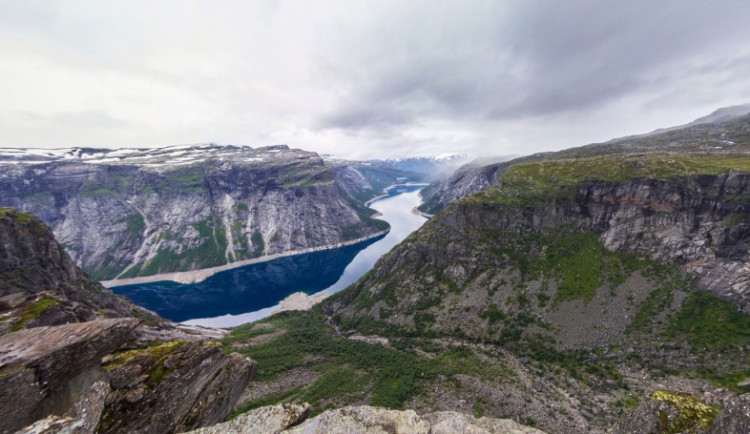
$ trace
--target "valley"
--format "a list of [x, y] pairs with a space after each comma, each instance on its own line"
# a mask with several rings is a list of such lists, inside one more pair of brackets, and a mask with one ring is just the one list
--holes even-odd
[[[320, 174], [312, 184], [281, 186], [271, 175], [256, 205], [286, 189], [290, 209], [313, 194], [321, 217], [332, 203], [318, 201], [321, 188], [337, 196], [371, 233], [361, 238], [331, 222], [327, 233], [336, 235], [336, 243], [308, 246], [204, 268], [196, 262], [184, 269], [138, 277], [148, 282], [112, 288], [143, 307], [111, 293], [88, 278], [35, 217], [6, 208], [2, 215], [8, 225], [23, 225], [21, 241], [6, 230], [5, 245], [29, 246], [40, 236], [45, 248], [9, 250], [3, 276], [6, 347], [18, 345], [26, 328], [51, 327], [50, 333], [69, 334], [63, 323], [98, 324], [120, 337], [115, 346], [100, 349], [108, 400], [96, 422], [99, 431], [124, 432], [144, 421], [118, 422], [141, 404], [171, 406], [162, 394], [175, 389], [172, 353], [189, 367], [205, 356], [216, 366], [243, 365], [240, 380], [215, 407], [204, 407], [203, 425], [229, 418], [228, 425], [286, 426], [395, 426], [399, 423], [483, 427], [481, 432], [702, 433], [746, 432], [750, 427], [750, 372], [745, 359], [750, 348], [750, 134], [750, 116], [733, 114], [626, 139], [484, 165], [474, 162], [429, 185], [414, 183], [428, 175], [411, 172], [412, 181], [382, 189], [387, 179], [403, 180], [401, 169], [322, 158], [286, 148], [232, 149], [229, 155], [275, 154], [264, 165], [322, 164]], [[122, 387], [136, 362], [146, 384]], [[197, 427], [195, 420], [180, 417], [161, 421], [167, 427]], [[240, 195], [228, 184], [225, 196], [250, 197], [258, 191], [256, 184]], [[97, 343], [96, 326], [72, 329]], [[40, 180], [19, 183], [6, 176], [17, 194]], [[201, 160], [200, 167], [219, 167], [216, 156]], [[85, 170], [112, 172], [113, 165], [93, 165]], [[82, 204], [81, 185], [68, 192]], [[54, 271], [37, 272], [36, 258]], [[731, 143], [731, 149], [715, 146], [718, 140]], [[92, 195], [104, 207], [103, 191]], [[221, 432], [220, 424], [201, 432]], [[284, 210], [274, 221], [286, 223]], [[42, 399], [55, 401], [58, 390]], [[197, 280], [190, 284], [164, 280]], [[111, 325], [108, 318], [126, 318]]]
[[[199, 273], [202, 278], [218, 270], [292, 254], [354, 243], [382, 235], [388, 228], [387, 224], [371, 217], [373, 211], [364, 206], [365, 201], [377, 195], [386, 186], [398, 182], [421, 181], [425, 175], [378, 165], [339, 161], [327, 162], [317, 154], [281, 146], [258, 148], [210, 145], [172, 147], [158, 150], [133, 149], [116, 151], [96, 149], [28, 150], [0, 149], [0, 206], [11, 206], [34, 213], [50, 226], [73, 259], [89, 274], [99, 280], [125, 279], [179, 272], [175, 279], [196, 281], [195, 270], [215, 269]], [[367, 176], [357, 170], [360, 165]]]
[[170, 0], [153, 2], [5, 1], [0, 14], [0, 434], [750, 434], [750, 25], [750, 1], [621, 1], [242, 1]]
[[[595, 145], [470, 169], [490, 174], [474, 193], [460, 186], [445, 208], [378, 261], [373, 269], [350, 287], [326, 299], [309, 312], [286, 312], [234, 329], [223, 344], [260, 362], [257, 384], [239, 400], [238, 413], [278, 402], [311, 402], [313, 415], [330, 407], [367, 404], [429, 412], [455, 410], [476, 416], [507, 417], [550, 433], [589, 432], [746, 432], [749, 421], [739, 415], [748, 410], [750, 323], [746, 274], [750, 236], [748, 217], [748, 116], [699, 127], [733, 143], [731, 152], [694, 142], [695, 125], [625, 140], [629, 145]], [[444, 182], [431, 190], [452, 187]]]
[[408, 185], [391, 188], [385, 196], [368, 205], [378, 213], [377, 218], [387, 222], [390, 226], [388, 233], [373, 239], [348, 246], [300, 254], [257, 264], [223, 271], [194, 284], [180, 284], [172, 282], [163, 282], [113, 287], [114, 293], [121, 294], [171, 320], [212, 327], [231, 327], [259, 319], [278, 308], [278, 304], [293, 293], [302, 292], [312, 297], [336, 293], [353, 283], [369, 270], [380, 257], [421, 225], [426, 220], [411, 213], [411, 209], [419, 204], [418, 193], [422, 185]]

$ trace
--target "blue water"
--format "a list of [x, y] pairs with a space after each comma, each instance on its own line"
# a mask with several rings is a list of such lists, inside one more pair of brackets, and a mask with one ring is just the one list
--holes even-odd
[[267, 262], [226, 270], [195, 284], [182, 284], [168, 281], [110, 288], [115, 292], [127, 296], [137, 304], [154, 311], [163, 317], [175, 321], [207, 326], [228, 327], [237, 325], [267, 316], [280, 301], [295, 292], [332, 294], [348, 287], [368, 271], [379, 258], [424, 223], [425, 218], [412, 214], [411, 210], [421, 203], [417, 193], [424, 186], [397, 186], [388, 190], [388, 196], [369, 205], [383, 215], [379, 218], [388, 221], [392, 230], [386, 235], [351, 246], [286, 257]]

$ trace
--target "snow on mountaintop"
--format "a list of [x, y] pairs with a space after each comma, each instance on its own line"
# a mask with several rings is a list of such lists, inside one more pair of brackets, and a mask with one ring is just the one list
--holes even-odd
[[86, 148], [36, 149], [6, 148], [0, 148], [0, 165], [15, 164], [41, 164], [62, 161], [75, 161], [89, 164], [134, 165], [143, 167], [164, 168], [187, 165], [209, 160], [244, 162], [260, 162], [293, 158], [309, 158], [315, 154], [304, 151], [289, 148], [285, 145], [281, 145], [258, 148], [245, 146], [208, 144], [199, 144], [195, 145], [179, 145], [160, 148], [137, 148], [115, 149]]

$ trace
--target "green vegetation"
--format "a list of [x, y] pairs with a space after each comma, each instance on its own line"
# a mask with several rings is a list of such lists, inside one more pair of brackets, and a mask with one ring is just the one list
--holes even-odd
[[484, 406], [483, 406], [481, 398], [476, 400], [473, 406], [473, 413], [474, 417], [478, 419], [482, 417], [483, 417], [484, 413]]
[[[612, 288], [624, 282], [626, 277], [636, 270], [646, 266], [648, 262], [637, 259], [634, 255], [611, 252], [605, 249], [595, 234], [573, 233], [562, 230], [555, 234], [534, 234], [519, 236], [493, 233], [485, 234], [480, 238], [487, 246], [493, 256], [499, 258], [508, 258], [510, 266], [517, 267], [521, 274], [522, 282], [551, 279], [557, 283], [557, 292], [553, 298], [554, 303], [578, 299], [589, 302], [599, 288], [608, 286]], [[519, 294], [518, 304], [528, 304], [528, 299], [523, 294]], [[540, 305], [546, 303], [548, 295], [537, 296]]]
[[100, 181], [95, 179], [85, 179], [80, 186], [80, 194], [84, 196], [103, 196], [112, 195], [117, 193], [117, 191], [111, 187]]
[[23, 329], [29, 321], [40, 318], [50, 307], [60, 304], [57, 300], [48, 297], [44, 297], [30, 304], [23, 309], [20, 320], [13, 325], [12, 330], [15, 331]]
[[691, 346], [697, 349], [706, 349], [721, 351], [726, 351], [738, 346], [744, 347], [750, 344], [750, 317], [740, 312], [735, 306], [713, 294], [705, 291], [695, 291], [690, 294], [683, 304], [682, 308], [670, 321], [666, 335], [671, 338], [686, 337]]
[[278, 176], [278, 183], [285, 188], [305, 188], [320, 185], [332, 184], [335, 180], [331, 170], [322, 165], [312, 165], [307, 162], [295, 162], [280, 169]]
[[687, 432], [694, 432], [699, 428], [704, 430], [709, 428], [715, 417], [718, 412], [717, 408], [700, 401], [688, 394], [663, 390], [656, 390], [651, 395], [652, 400], [666, 403], [678, 412], [677, 418], [673, 420], [669, 420], [666, 410], [659, 412], [660, 419], [659, 432], [667, 434], [675, 434]]
[[137, 265], [129, 269], [122, 277], [126, 278], [131, 277], [152, 275], [164, 272], [179, 271], [185, 271], [194, 267], [205, 268], [226, 264], [226, 251], [228, 243], [225, 228], [221, 221], [210, 218], [193, 224], [201, 239], [201, 243], [196, 248], [185, 249], [180, 253], [165, 249], [159, 249], [154, 257], [144, 264]]
[[123, 222], [127, 224], [126, 231], [135, 234], [141, 234], [145, 228], [145, 223], [143, 218], [141, 214], [137, 213], [125, 216], [115, 223], [123, 223]]
[[253, 255], [254, 257], [261, 256], [265, 248], [265, 243], [262, 235], [259, 231], [255, 231], [251, 236], [251, 242], [254, 247], [254, 251]]
[[507, 169], [500, 178], [502, 186], [490, 188], [462, 200], [468, 203], [477, 202], [487, 202], [520, 206], [544, 204], [553, 199], [572, 199], [577, 191], [577, 187], [587, 180], [625, 181], [640, 178], [667, 180], [699, 174], [722, 174], [732, 169], [750, 172], [750, 159], [740, 155], [693, 154], [686, 155], [652, 154], [635, 156], [616, 154], [583, 158], [532, 162], [515, 164]]
[[32, 233], [37, 234], [43, 233], [46, 229], [44, 223], [43, 223], [31, 213], [20, 211], [13, 208], [4, 207], [0, 207], [0, 218], [9, 217], [16, 225], [28, 228]]
[[[449, 378], [462, 373], [487, 378], [509, 375], [508, 370], [499, 364], [482, 363], [471, 350], [461, 347], [446, 349], [431, 360], [403, 350], [411, 344], [402, 342], [399, 350], [348, 339], [334, 335], [321, 313], [312, 311], [283, 313], [266, 320], [274, 329], [283, 328], [288, 331], [269, 342], [240, 349], [230, 347], [235, 343], [244, 340], [260, 332], [256, 325], [250, 324], [233, 329], [230, 336], [223, 342], [228, 351], [240, 351], [260, 363], [256, 381], [270, 381], [294, 368], [305, 368], [318, 372], [319, 376], [311, 385], [290, 390], [250, 403], [241, 410], [246, 411], [257, 406], [278, 402], [297, 401], [309, 401], [313, 407], [313, 413], [319, 413], [333, 403], [337, 406], [358, 402], [367, 402], [371, 404], [391, 408], [402, 408], [409, 399], [424, 392], [424, 386], [441, 374]], [[428, 347], [434, 352], [437, 347]]]
[[680, 290], [687, 292], [693, 290], [695, 286], [691, 279], [682, 275], [678, 267], [649, 262], [643, 273], [656, 287], [641, 303], [626, 330], [629, 334], [638, 331], [649, 333], [657, 330], [656, 325], [654, 322], [659, 314], [668, 310], [673, 300], [675, 291]]
[[502, 321], [506, 319], [506, 314], [499, 309], [496, 304], [492, 303], [480, 314], [480, 317], [488, 320], [490, 324], [494, 324], [494, 323]]
[[109, 371], [135, 359], [147, 361], [152, 364], [147, 373], [146, 385], [153, 388], [162, 382], [165, 377], [172, 371], [165, 367], [165, 363], [168, 358], [187, 343], [184, 341], [171, 341], [166, 343], [155, 342], [153, 345], [145, 348], [126, 351], [115, 354], [112, 360], [102, 367], [106, 370]]

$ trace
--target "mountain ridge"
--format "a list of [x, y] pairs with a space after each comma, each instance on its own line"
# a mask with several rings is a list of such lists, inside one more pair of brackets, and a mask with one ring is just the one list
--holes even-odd
[[[499, 175], [513, 164], [534, 161], [565, 158], [575, 158], [616, 153], [639, 153], [666, 152], [685, 153], [702, 152], [747, 154], [750, 150], [750, 115], [745, 113], [718, 118], [710, 122], [697, 120], [689, 124], [655, 131], [650, 133], [623, 137], [554, 152], [544, 152], [478, 167], [467, 165], [457, 170], [453, 176], [430, 186], [425, 197], [425, 201], [418, 209], [429, 214], [435, 214], [453, 200], [470, 195], [490, 186], [497, 185]], [[704, 118], [713, 119], [714, 113], [722, 113], [722, 108]], [[747, 107], [750, 113], [750, 106], [740, 106]]]
[[[117, 158], [93, 151], [85, 159], [54, 157], [53, 161], [30, 164], [0, 160], [4, 172], [0, 180], [0, 205], [12, 206], [32, 212], [52, 226], [58, 237], [77, 263], [98, 279], [124, 278], [201, 269], [287, 252], [333, 245], [351, 240], [375, 236], [388, 228], [387, 223], [371, 218], [373, 212], [359, 202], [378, 194], [365, 177], [343, 179], [341, 173], [355, 170], [346, 167], [330, 169], [317, 154], [279, 146], [256, 149], [244, 147], [206, 145], [127, 153]], [[396, 179], [388, 173], [383, 179], [391, 183]]]

